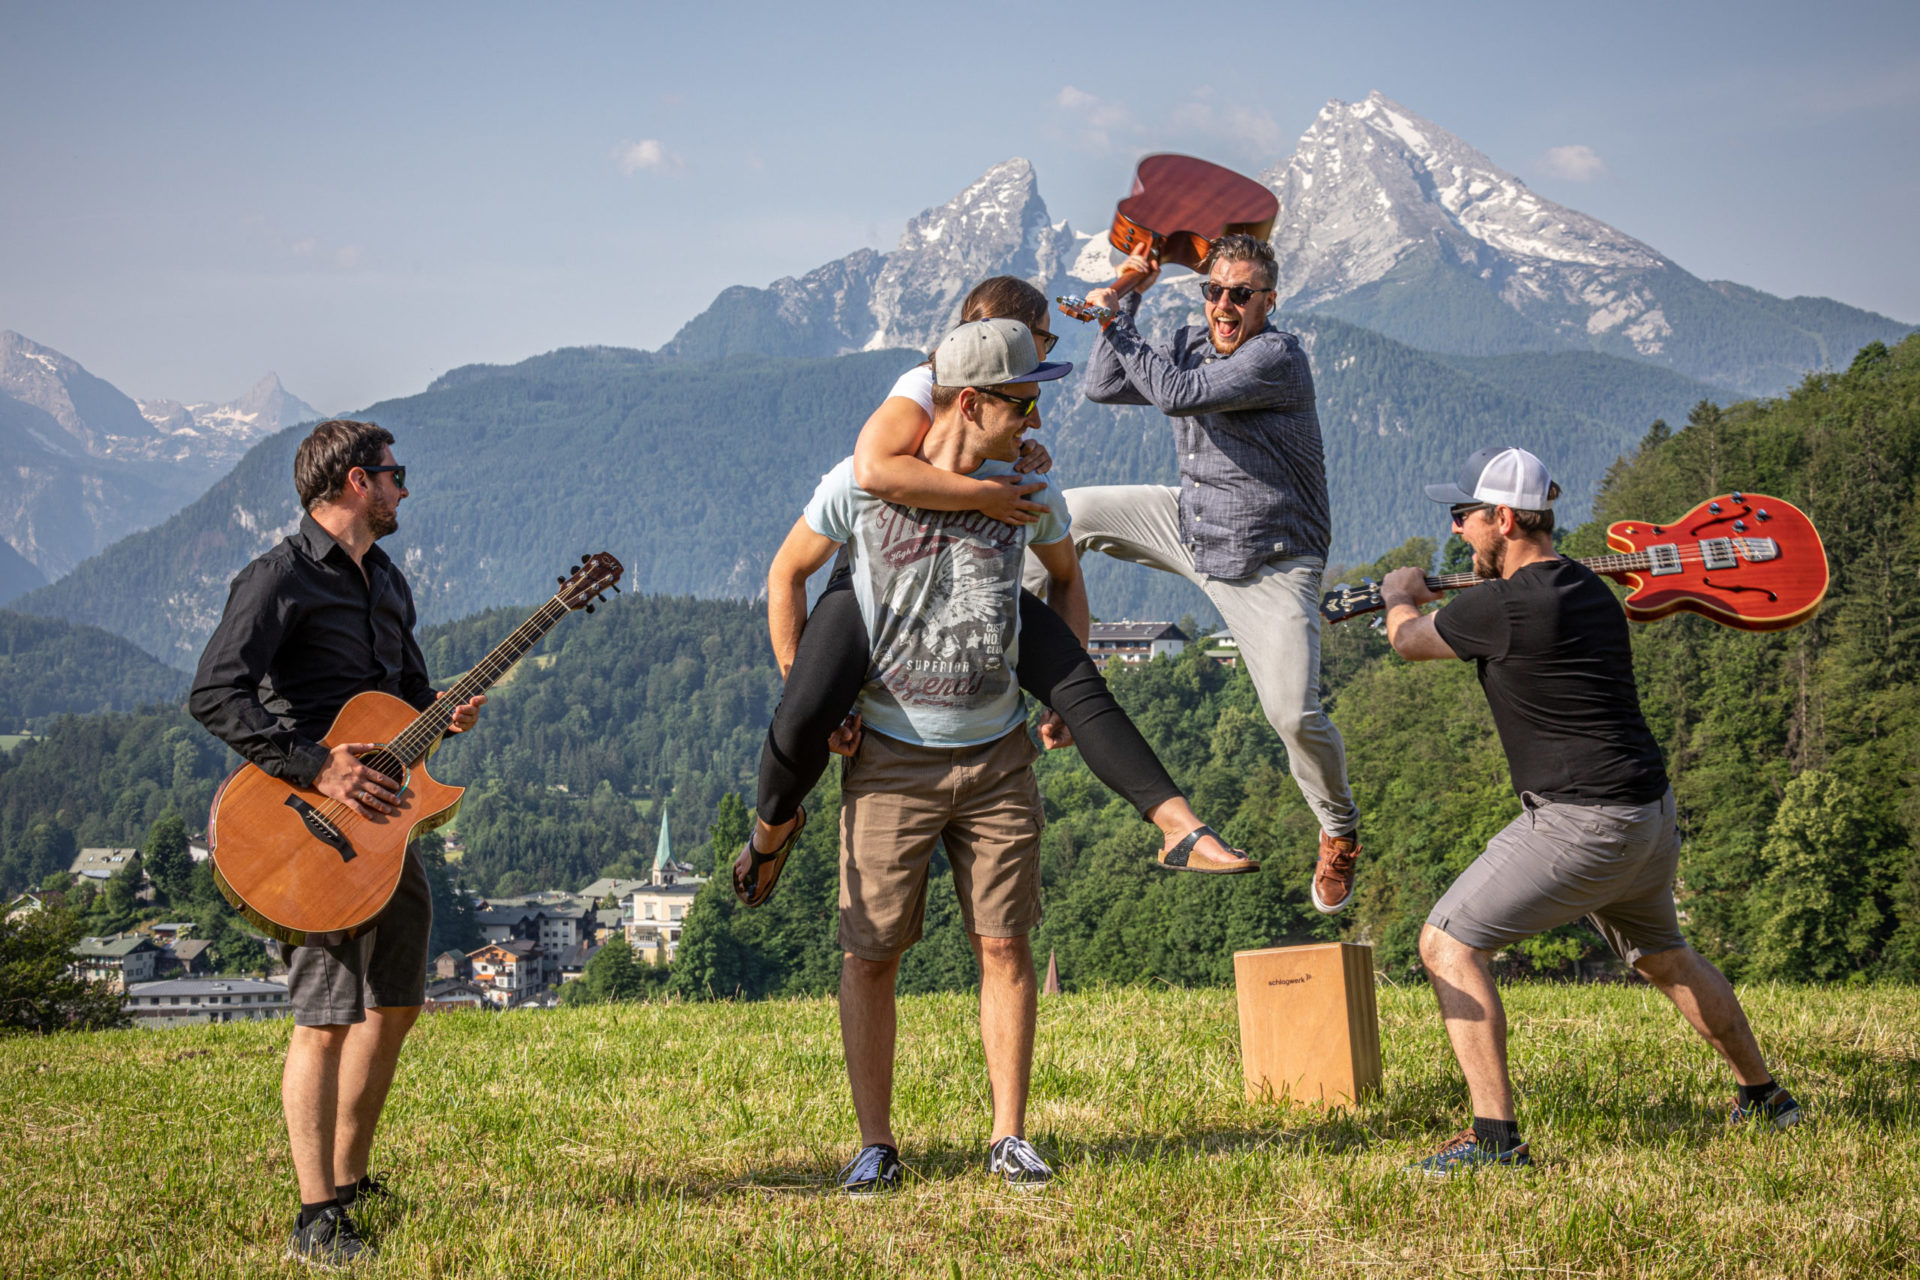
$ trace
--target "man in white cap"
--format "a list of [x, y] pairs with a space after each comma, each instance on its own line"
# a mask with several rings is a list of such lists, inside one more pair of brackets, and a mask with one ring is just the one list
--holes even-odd
[[1520, 448], [1489, 448], [1472, 455], [1456, 484], [1427, 485], [1428, 497], [1450, 505], [1453, 527], [1473, 550], [1478, 584], [1431, 614], [1419, 607], [1438, 599], [1418, 567], [1395, 569], [1381, 585], [1390, 643], [1407, 660], [1473, 659], [1524, 808], [1436, 903], [1422, 930], [1419, 947], [1472, 1098], [1473, 1124], [1412, 1168], [1439, 1178], [1481, 1166], [1514, 1167], [1530, 1164], [1530, 1145], [1520, 1137], [1507, 1067], [1504, 1011], [1489, 966], [1494, 952], [1584, 916], [1617, 954], [1666, 995], [1731, 1068], [1738, 1084], [1730, 1119], [1791, 1127], [1802, 1115], [1792, 1095], [1775, 1084], [1732, 987], [1720, 972], [1684, 942], [1672, 890], [1679, 851], [1674, 802], [1660, 751], [1640, 711], [1625, 613], [1597, 574], [1554, 551], [1552, 503], [1560, 491], [1539, 458]]
[[[872, 645], [872, 665], [857, 703], [864, 731], [843, 772], [838, 940], [844, 954], [839, 997], [843, 1045], [862, 1146], [840, 1175], [849, 1195], [873, 1196], [896, 1188], [902, 1171], [890, 1114], [895, 1038], [895, 982], [902, 954], [922, 935], [930, 863], [936, 846], [945, 850], [965, 927], [981, 970], [980, 1025], [994, 1104], [988, 1171], [1019, 1190], [1045, 1186], [1052, 1172], [1023, 1135], [1036, 1015], [1036, 980], [1028, 936], [1040, 919], [1039, 838], [1043, 820], [1017, 677], [1021, 559], [1030, 546], [1049, 574], [1049, 603], [1085, 645], [1089, 621], [1086, 595], [1057, 486], [1030, 496], [1049, 510], [1031, 525], [1007, 525], [974, 511], [934, 511], [883, 502], [856, 484], [851, 457], [828, 472], [777, 554], [769, 578], [769, 618], [784, 667], [804, 625], [806, 580], [845, 544], [849, 548], [854, 589]], [[960, 326], [944, 339], [934, 356], [933, 419], [917, 455], [931, 465], [976, 478], [1011, 473], [1024, 433], [1038, 425], [1039, 384], [1070, 372], [1072, 365], [1043, 363], [1025, 324], [993, 318]]]

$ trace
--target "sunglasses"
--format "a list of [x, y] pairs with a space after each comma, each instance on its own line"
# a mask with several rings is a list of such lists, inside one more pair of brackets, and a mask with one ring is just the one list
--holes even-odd
[[1245, 286], [1226, 286], [1209, 282], [1201, 286], [1201, 292], [1207, 303], [1217, 303], [1225, 294], [1235, 306], [1244, 306], [1256, 295], [1271, 291], [1265, 288], [1256, 289]]
[[370, 476], [388, 471], [393, 474], [395, 483], [398, 487], [403, 489], [407, 487], [407, 467], [403, 464], [397, 465], [382, 465], [363, 467], [362, 470]]
[[1466, 518], [1476, 511], [1493, 509], [1494, 504], [1482, 503], [1478, 504], [1466, 504], [1450, 507], [1451, 524], [1456, 527], [1463, 525]]
[[977, 387], [973, 389], [980, 394], [986, 395], [1003, 401], [1014, 407], [1019, 416], [1026, 417], [1034, 413], [1039, 401], [1039, 394], [1024, 398], [1017, 397], [985, 387]]

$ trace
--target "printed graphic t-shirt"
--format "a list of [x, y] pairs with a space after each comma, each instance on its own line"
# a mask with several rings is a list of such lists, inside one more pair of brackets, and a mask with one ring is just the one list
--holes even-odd
[[1595, 573], [1574, 561], [1562, 558], [1526, 565], [1511, 578], [1486, 581], [1459, 593], [1434, 615], [1436, 631], [1461, 658], [1474, 660], [1508, 761], [1515, 792], [1536, 794], [1549, 801], [1579, 804], [1645, 804], [1662, 798], [1669, 785], [1659, 748], [1644, 719], [1636, 694], [1627, 621], [1620, 605]]
[[[905, 742], [934, 747], [966, 747], [994, 741], [1021, 723], [1025, 714], [1014, 669], [1018, 661], [1018, 605], [1025, 546], [1055, 543], [1068, 536], [1069, 518], [1059, 485], [1051, 485], [1031, 496], [1050, 510], [1031, 525], [1011, 527], [975, 511], [933, 511], [885, 502], [856, 485], [850, 457], [824, 476], [803, 514], [810, 529], [849, 548], [854, 589], [871, 642], [872, 660], [857, 706], [868, 728]], [[1012, 473], [1012, 464], [990, 461], [971, 474], [978, 477]]]

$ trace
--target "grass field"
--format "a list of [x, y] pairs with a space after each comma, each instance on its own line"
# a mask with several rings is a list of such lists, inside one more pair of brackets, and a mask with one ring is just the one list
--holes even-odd
[[[1232, 992], [1125, 989], [1042, 1000], [1030, 1132], [1062, 1175], [1045, 1194], [1018, 1197], [982, 1174], [987, 1100], [970, 999], [952, 996], [905, 1000], [896, 1117], [911, 1177], [900, 1195], [852, 1203], [832, 1192], [833, 1174], [855, 1147], [831, 1003], [649, 1004], [535, 1014], [429, 1016], [410, 1042], [376, 1156], [406, 1206], [362, 1222], [384, 1251], [372, 1274], [478, 1277], [635, 1276], [1853, 1276], [1920, 1272], [1920, 989], [1759, 989], [1743, 992], [1763, 1045], [1812, 1118], [1793, 1132], [1728, 1130], [1729, 1077], [1658, 996], [1644, 987], [1531, 985], [1508, 990], [1522, 1121], [1540, 1166], [1433, 1185], [1400, 1169], [1465, 1122], [1466, 1102], [1426, 990], [1382, 990], [1385, 1094], [1339, 1115], [1243, 1101]], [[196, 1276], [306, 1274], [279, 1258], [295, 1200], [276, 1098], [287, 1025], [282, 1023], [0, 1041], [0, 1276]]]

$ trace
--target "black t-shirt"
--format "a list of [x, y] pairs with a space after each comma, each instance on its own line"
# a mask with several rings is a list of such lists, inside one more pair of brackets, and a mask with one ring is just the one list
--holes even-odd
[[1668, 785], [1661, 754], [1641, 712], [1633, 672], [1627, 621], [1618, 602], [1595, 573], [1565, 558], [1523, 566], [1512, 578], [1486, 581], [1460, 593], [1435, 614], [1436, 631], [1461, 658], [1474, 660], [1507, 758], [1515, 791], [1567, 803], [1648, 803], [1663, 797]]

